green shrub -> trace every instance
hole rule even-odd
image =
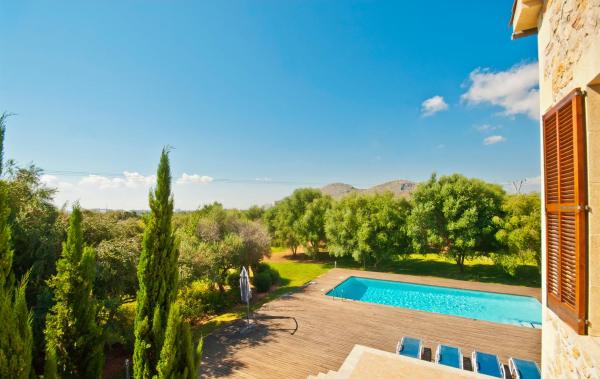
[[[256,266],[255,271],[255,276],[262,273],[268,273],[271,278],[271,284],[278,284],[280,280],[280,275],[278,271],[270,266],[269,264],[265,263],[260,263]]]
[[[112,319],[108,323],[104,325],[105,343],[110,348],[116,345],[122,345],[129,351],[133,351],[134,345],[134,333],[133,333],[135,314],[135,303],[127,303],[114,310],[115,313]]]
[[[272,280],[270,272],[266,271],[264,271],[254,276],[254,285],[258,293],[259,292],[267,292],[270,288],[272,284]]]
[[[280,281],[280,275],[279,271],[273,268],[270,268],[269,273],[271,277],[272,284],[278,284]]]
[[[263,272],[267,272],[272,268],[266,263],[258,263],[256,266],[256,270],[255,274],[259,274]]]
[[[230,288],[235,289],[239,288],[240,271],[236,269],[234,270],[230,270],[227,275],[226,279],[226,283]]]
[[[208,315],[214,314],[227,305],[227,296],[222,295],[219,291],[213,288],[210,284],[205,281],[194,281],[188,286],[182,287],[179,291],[177,301],[180,306],[181,313],[184,319],[189,320],[196,320]]]

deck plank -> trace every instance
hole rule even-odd
[[[256,312],[258,324],[253,331],[244,335],[239,332],[243,322],[239,321],[218,330],[205,338],[201,377],[270,378],[305,378],[309,375],[338,369],[355,344],[359,344],[387,351],[393,351],[399,339],[405,335],[421,338],[425,346],[433,351],[439,342],[459,346],[467,357],[474,349],[497,354],[505,364],[510,355],[540,362],[541,331],[536,329],[494,323],[382,305],[329,298],[325,293],[351,275],[382,279],[408,281],[418,283],[523,295],[540,298],[540,289],[507,285],[461,281],[439,278],[368,272],[342,269],[334,269],[318,278],[310,285],[290,296],[280,298],[266,304]]]

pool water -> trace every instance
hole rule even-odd
[[[541,327],[541,304],[533,297],[452,288],[446,287],[425,285],[402,282],[371,279],[359,277],[350,277],[326,294],[329,296],[419,310],[424,311],[506,324],[538,328]]]

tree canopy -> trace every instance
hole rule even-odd
[[[227,274],[230,269],[250,266],[255,267],[266,256],[270,256],[270,237],[267,230],[257,221],[249,221],[240,217],[239,213],[225,210],[220,203],[206,206],[190,215],[187,222],[179,228],[178,235],[181,242],[181,263],[187,270],[188,276],[195,277],[205,277],[218,286],[219,290],[223,292]]]
[[[311,253],[318,252],[319,246],[319,242],[325,237],[324,228],[324,215],[326,211],[330,206],[331,201],[329,197],[322,194],[321,190],[309,188],[301,188],[294,191],[291,195],[276,203],[275,206],[267,210],[264,218],[276,242],[291,249],[294,256],[299,246],[303,244],[309,248]]]
[[[27,306],[25,291],[27,283],[28,273],[22,277],[20,284],[16,285],[13,270],[13,263],[14,251],[12,247],[12,235],[9,223],[10,208],[7,184],[4,180],[0,180],[0,377],[26,379],[30,378],[32,362],[33,339],[32,326],[32,316]],[[3,145],[5,130],[5,122],[6,114],[1,114],[0,119],[0,173],[2,169]]]
[[[541,265],[541,200],[539,194],[531,193],[533,194],[519,194],[506,196],[502,205],[504,217],[497,216],[493,219],[499,228],[496,234],[496,238],[500,242],[503,252],[496,255],[500,264],[511,274],[515,275],[516,265],[522,265],[528,262],[529,259],[533,259],[537,263],[538,269]]]
[[[344,198],[335,204],[327,214],[325,226],[330,254],[337,256],[343,256],[350,253],[357,262],[362,262],[364,267],[370,261],[377,265],[394,255],[408,253],[410,246],[406,231],[406,221],[411,208],[407,200],[394,198],[392,194],[361,195],[351,195]]]
[[[412,238],[414,248],[418,252],[441,252],[453,258],[463,271],[465,258],[491,251],[498,246],[495,237],[497,226],[493,220],[495,215],[502,214],[501,206],[504,192],[499,185],[489,184],[477,179],[470,179],[458,174],[438,178],[434,173],[428,181],[417,186],[412,195],[413,208],[409,218],[409,234]]]

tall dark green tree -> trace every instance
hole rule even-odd
[[[177,269],[178,253],[175,237],[172,229],[173,199],[171,192],[171,178],[168,151],[163,149],[158,167],[156,188],[149,195],[149,205],[151,211],[147,219],[142,244],[142,251],[138,266],[138,275],[139,289],[137,295],[137,303],[134,333],[135,337],[134,354],[133,361],[135,378],[151,378],[157,375],[157,366],[164,342],[167,323],[170,308],[176,297],[178,273]]]
[[[0,378],[28,378],[31,373],[33,337],[31,328],[32,318],[31,314],[27,307],[25,295],[25,289],[27,281],[27,275],[24,276],[20,284],[16,288],[12,271],[13,253],[11,238],[11,229],[8,222],[10,212],[7,187],[4,181],[0,179]],[[0,119],[0,175],[2,167],[3,145],[6,114],[1,114]]]
[[[192,379],[196,378],[196,358],[194,354],[189,325],[183,321],[178,304],[174,304],[170,309],[166,328],[164,345],[161,351],[160,357],[157,368],[159,379]]]
[[[66,242],[63,245],[62,254],[57,264],[57,273],[50,281],[50,286],[54,292],[55,303],[47,317],[46,332],[47,369],[46,378],[100,378],[104,361],[102,333],[96,322],[97,312],[97,304],[93,294],[93,285],[95,269],[95,252],[84,244],[82,225],[82,212],[77,204],[70,215]]]

